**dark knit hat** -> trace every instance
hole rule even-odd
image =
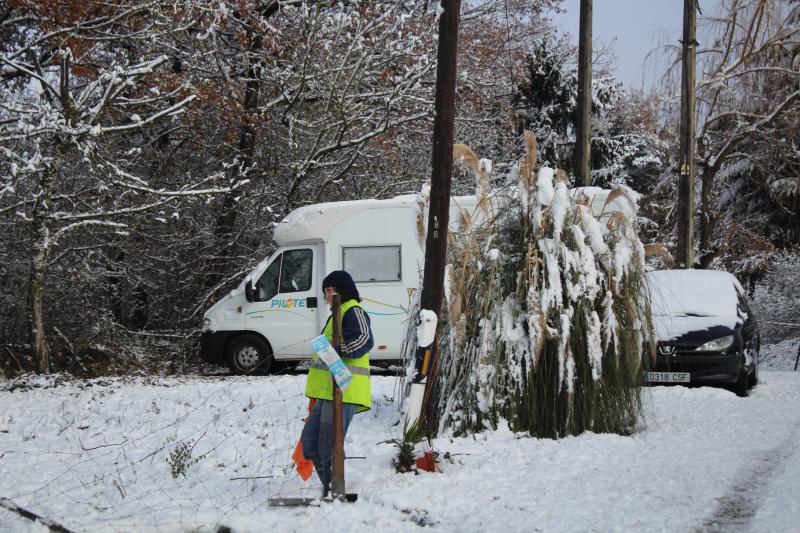
[[[336,270],[338,271],[333,271],[324,278],[322,286],[323,290],[328,287],[333,287],[343,289],[348,289],[353,291],[357,291],[356,286],[350,274],[343,270]]]

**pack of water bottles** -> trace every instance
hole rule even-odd
[[[311,347],[321,360],[325,362],[335,381],[344,394],[352,379],[352,375],[344,362],[329,341],[323,334],[311,340]]]

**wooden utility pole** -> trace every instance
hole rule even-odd
[[[579,48],[578,81],[578,103],[576,111],[576,136],[575,181],[576,186],[590,185],[591,132],[592,100],[591,86],[592,81],[592,0],[581,0],[580,7]]]
[[[681,114],[680,131],[680,157],[678,197],[678,246],[676,255],[679,268],[691,268],[693,264],[694,202],[695,154],[695,76],[696,54],[696,0],[684,0],[682,55]]]
[[[443,297],[444,273],[446,261],[446,249],[448,233],[451,180],[453,165],[453,129],[455,109],[455,94],[457,47],[460,8],[461,0],[441,0],[443,11],[440,17],[433,138],[431,190],[426,245],[423,285],[420,305],[422,309],[432,310],[439,316]],[[417,354],[415,383],[426,382],[425,395],[420,416],[424,428],[429,434],[428,420],[430,393],[433,384],[438,354],[435,344],[430,348],[430,364],[423,365],[426,350],[420,349]],[[423,366],[428,374],[423,373]]]

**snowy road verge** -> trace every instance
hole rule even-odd
[[[438,531],[665,531],[717,530],[796,531],[800,516],[796,495],[800,485],[800,459],[795,444],[800,433],[800,372],[764,371],[761,384],[745,399],[724,390],[707,388],[655,387],[645,390],[647,426],[633,437],[592,434],[557,441],[533,439],[504,429],[467,438],[440,438],[434,445],[448,456],[441,474],[395,475],[390,463],[395,448],[382,442],[397,435],[396,377],[373,378],[374,410],[356,417],[346,443],[348,490],[359,492],[359,502],[298,509],[268,508],[268,497],[316,494],[317,485],[298,481],[289,458],[300,432],[305,405],[302,375],[253,378],[132,378],[69,382],[53,386],[0,391],[0,496],[76,531],[214,531],[221,523],[237,531],[351,531],[358,528],[380,531],[427,529]],[[0,531],[42,531],[40,527],[0,509]]]

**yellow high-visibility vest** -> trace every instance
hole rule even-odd
[[[352,379],[343,396],[343,402],[357,405],[356,413],[371,409],[369,352],[355,359],[344,357],[342,359],[352,374]],[[329,400],[333,399],[332,377],[325,363],[314,353],[312,358],[307,380],[305,395],[310,398]],[[340,304],[340,318],[344,317],[345,313],[353,307],[362,307],[355,299]],[[322,333],[332,342],[333,320],[329,319]]]

